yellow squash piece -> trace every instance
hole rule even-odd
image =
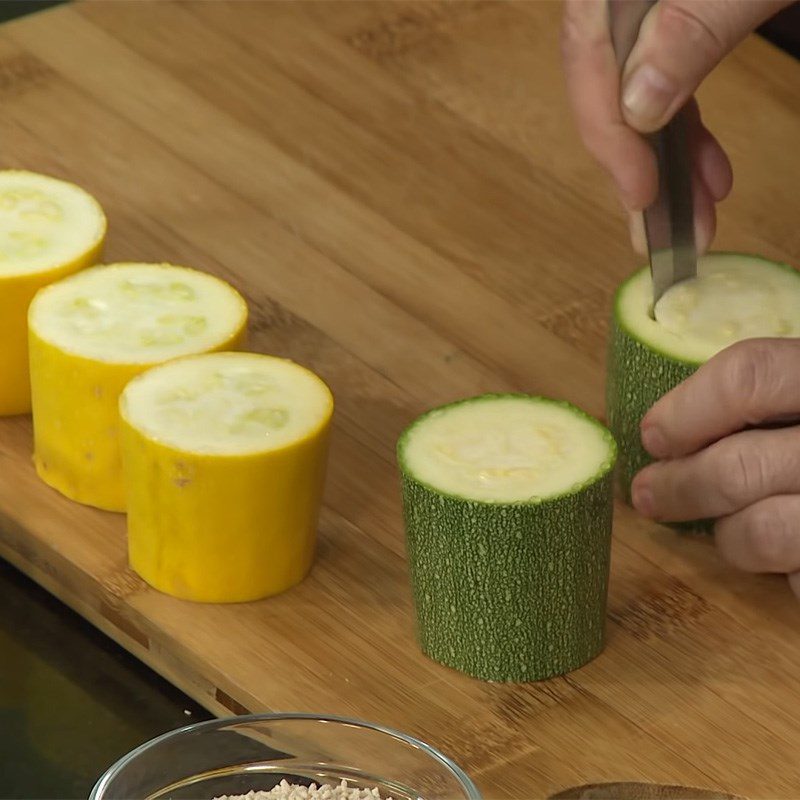
[[[125,511],[125,497],[119,447],[119,397],[128,381],[150,367],[181,356],[240,347],[244,344],[248,308],[240,294],[225,282],[203,272],[166,264],[120,264],[90,268],[39,291],[29,307],[29,337],[34,437],[34,458],[37,472],[45,482],[73,500],[111,511]]]
[[[81,188],[56,178],[20,170],[0,170],[0,416],[27,413],[31,408],[27,339],[27,313],[30,302],[40,288],[97,262],[100,257],[106,234],[106,219],[102,209],[95,199]]]
[[[152,586],[177,598],[214,603],[252,601],[284,591],[302,580],[312,565],[334,399],[323,381],[307,369],[284,359],[249,353],[219,353],[180,359],[151,370],[130,382],[120,398],[123,460],[128,491],[128,538],[130,565]]]

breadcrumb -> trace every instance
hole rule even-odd
[[[313,783],[309,786],[294,784],[289,784],[286,780],[282,780],[280,784],[274,787],[269,791],[252,791],[243,795],[225,795],[214,798],[214,800],[393,800],[389,797],[383,798],[377,788],[369,789],[361,789],[353,787],[349,787],[347,781],[343,780],[338,786],[327,784],[318,785]]]

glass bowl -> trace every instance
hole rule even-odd
[[[213,720],[186,726],[149,741],[129,753],[108,769],[93,789],[89,800],[208,800],[225,795],[244,795],[251,791],[268,791],[285,779],[290,784],[340,784],[343,779],[354,788],[378,789],[383,800],[482,800],[478,790],[465,773],[449,758],[421,741],[382,726],[340,717],[303,714],[262,714]]]

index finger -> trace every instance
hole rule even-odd
[[[615,59],[610,37],[607,4],[601,0],[565,0],[561,44],[567,89],[582,140],[589,151],[612,176],[628,210],[642,210],[654,200],[657,190],[656,164],[652,151],[639,134],[629,127],[623,119],[620,104],[620,72]]]
[[[725,436],[748,427],[766,423],[793,420],[800,414],[800,339],[747,339],[731,346],[717,354],[680,385],[660,399],[643,418],[641,426],[642,443],[651,455],[657,458],[673,458],[688,455]]]

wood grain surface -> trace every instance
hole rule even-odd
[[[579,145],[566,105],[558,60],[559,4],[547,2],[202,3],[128,2],[69,4],[0,27],[0,138],[2,166],[23,166],[76,180],[99,197],[111,220],[107,260],[168,260],[215,272],[242,289],[251,306],[254,349],[292,357],[319,372],[332,385],[338,403],[318,561],[309,580],[279,599],[233,607],[199,606],[171,599],[146,587],[126,566],[123,517],[73,505],[39,483],[30,464],[31,428],[25,417],[0,421],[0,553],[215,713],[300,709],[352,715],[395,726],[439,746],[468,770],[488,799],[540,797],[574,784],[639,780],[704,787],[756,798],[800,797],[800,610],[781,578],[742,575],[723,567],[707,540],[684,537],[616,508],[607,651],[585,669],[545,683],[520,686],[479,684],[426,660],[415,647],[394,458],[395,437],[415,415],[435,404],[488,390],[515,389],[562,397],[602,416],[606,319],[613,287],[637,265],[609,185]],[[800,65],[759,39],[750,39],[721,66],[700,94],[707,122],[731,152],[736,175],[735,195],[723,205],[717,245],[800,263]]]

